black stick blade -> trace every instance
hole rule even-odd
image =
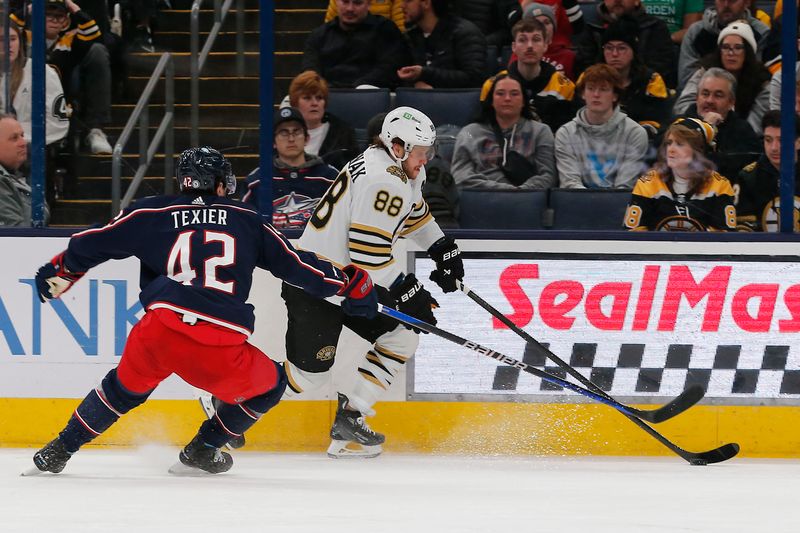
[[[689,457],[683,457],[691,463],[698,460],[703,461],[707,464],[720,463],[728,460],[736,456],[740,450],[739,444],[734,443],[728,443],[718,448],[704,452],[689,454]]]
[[[652,423],[661,423],[685,411],[697,403],[704,397],[705,389],[699,385],[693,385],[687,389],[667,404],[658,409],[652,410],[637,410],[631,411],[638,417]]]

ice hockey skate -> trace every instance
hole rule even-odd
[[[216,411],[222,402],[217,398],[203,391],[198,398],[201,406],[209,420],[213,418],[216,413]],[[244,434],[237,437],[234,437],[224,446],[230,450],[242,448],[246,443]]]
[[[332,458],[347,458],[352,457],[371,458],[376,457],[382,453],[382,445],[385,440],[385,436],[372,430],[367,424],[364,417],[360,412],[347,409],[348,397],[339,392],[336,417],[330,431],[332,441],[327,451],[328,456]]]
[[[34,467],[24,471],[21,475],[26,476],[37,475],[45,472],[56,473],[60,473],[65,467],[72,454],[67,451],[59,438],[56,438],[49,443],[37,452],[35,454],[33,458]]]
[[[204,443],[199,435],[196,435],[192,441],[179,453],[179,461],[169,469],[169,473],[176,475],[181,475],[190,476],[195,475],[216,474],[226,472],[233,466],[233,459],[231,455],[220,450],[220,449],[209,446]]]

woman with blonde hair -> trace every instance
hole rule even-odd
[[[654,167],[638,179],[625,215],[624,225],[628,230],[683,231],[730,231],[736,229],[736,213],[734,205],[734,192],[729,180],[715,171],[713,163],[707,157],[714,145],[715,129],[709,124],[696,118],[681,118],[674,122],[667,130]]]
[[[307,125],[309,138],[306,144],[306,152],[321,158],[327,163],[339,170],[360,152],[354,128],[343,120],[327,112],[326,108],[329,95],[329,88],[327,82],[316,71],[307,70],[296,76],[292,81],[289,88],[289,105],[300,110]]]

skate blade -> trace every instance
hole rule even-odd
[[[180,477],[205,477],[217,475],[198,468],[188,466],[178,461],[168,469],[168,473]]]
[[[207,418],[212,419],[216,414],[211,395],[203,392],[199,395],[198,400]],[[230,442],[225,444],[224,447],[229,450],[240,448],[244,445],[243,435],[240,441]]]
[[[46,473],[46,472],[41,470],[37,467],[34,465],[25,470],[23,470],[20,474],[20,476],[24,477],[28,477],[40,475]]]
[[[356,443],[352,441],[340,440],[332,440],[326,454],[331,458],[339,459],[340,458],[373,458],[379,456],[382,452],[382,445],[377,445],[369,446]]]

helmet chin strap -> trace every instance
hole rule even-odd
[[[404,150],[404,154],[402,158],[397,157],[394,150],[394,146],[393,144],[389,151],[393,159],[399,164],[407,160],[410,154],[411,149],[406,148],[410,146],[406,143],[403,148]],[[413,149],[413,146],[409,147]]]

